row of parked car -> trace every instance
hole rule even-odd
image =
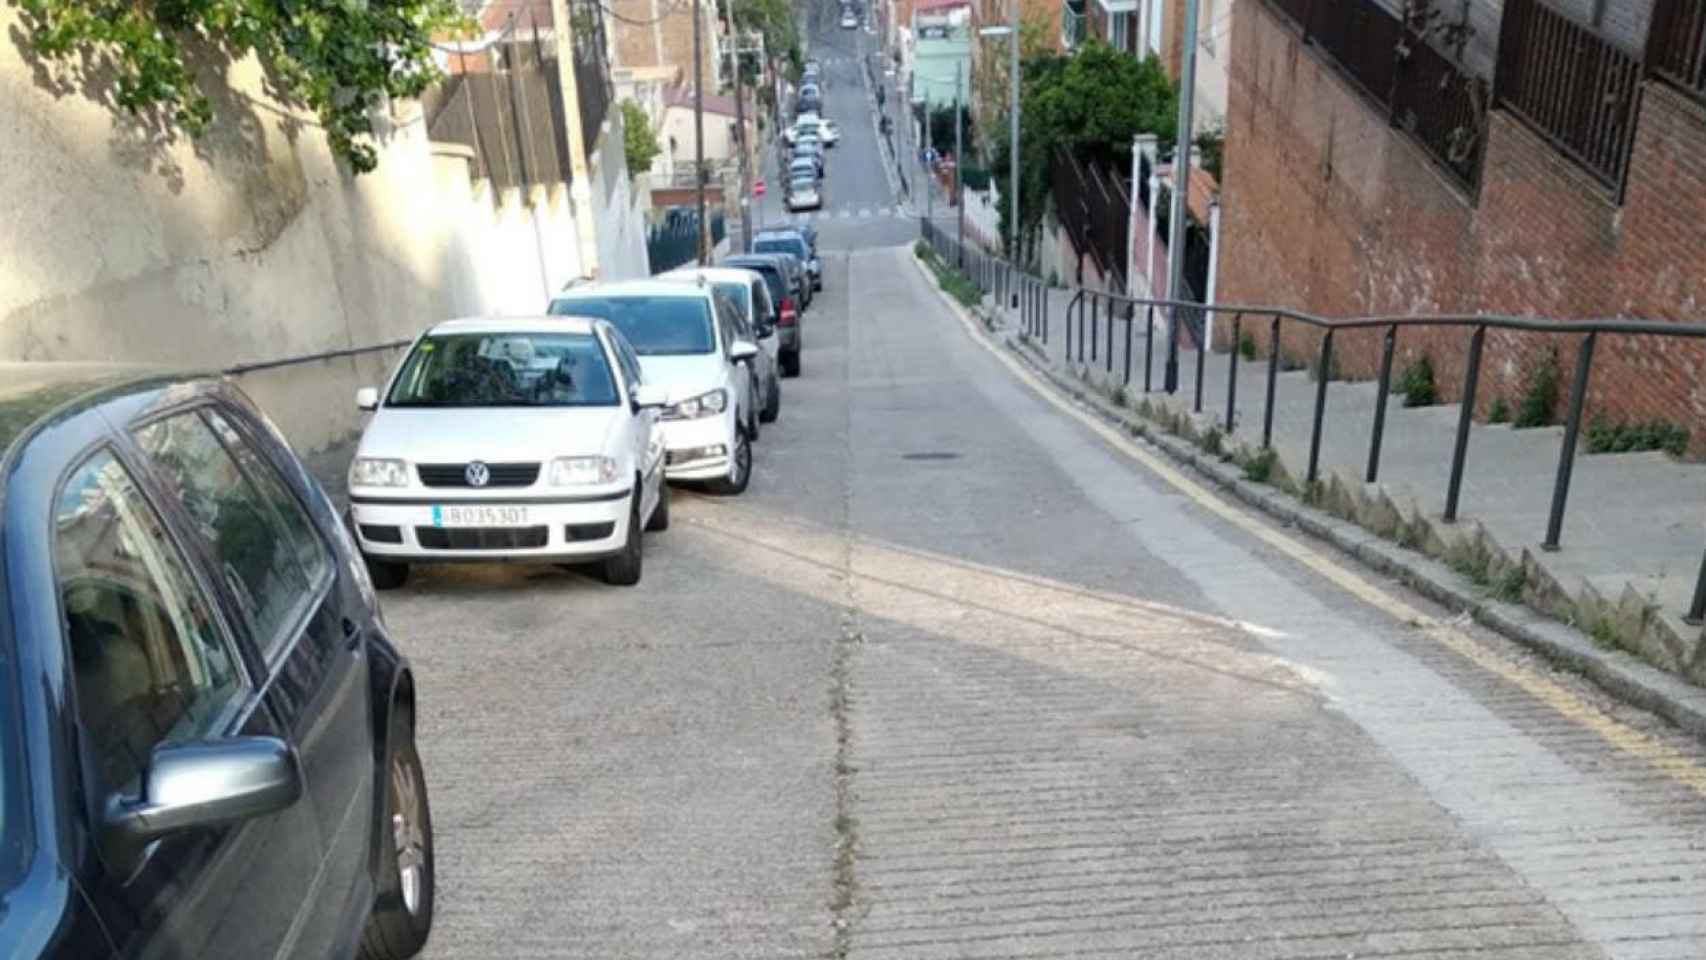
[[[839,143],[840,131],[834,122],[822,116],[821,63],[809,59],[804,66],[796,106],[795,121],[783,130],[784,200],[789,212],[819,209],[824,205],[824,181],[826,174],[827,149]]]
[[[58,364],[0,365],[0,957],[13,958],[266,957],[405,960],[425,948],[434,912],[435,864],[428,790],[415,740],[415,675],[381,618],[375,589],[401,584],[413,562],[498,560],[597,565],[606,581],[630,584],[641,578],[641,531],[669,526],[669,481],[699,482],[724,495],[745,491],[761,426],[781,413],[781,380],[802,370],[802,314],[822,280],[812,233],[786,229],[758,235],[753,253],[643,281],[572,286],[535,318],[447,320],[418,335],[385,386],[360,390],[356,402],[372,414],[349,472],[351,507],[342,514],[263,413],[226,380],[141,374],[132,369]]]

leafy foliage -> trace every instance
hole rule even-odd
[[[459,30],[466,24],[454,0],[52,0],[18,0],[33,50],[46,59],[81,63],[87,73],[111,73],[114,105],[133,114],[158,114],[196,137],[214,120],[213,106],[197,72],[210,66],[191,52],[210,47],[235,61],[253,53],[266,71],[272,92],[288,104],[309,108],[317,117],[332,150],[360,174],[377,165],[371,114],[389,98],[415,98],[440,78],[429,48],[432,36]]]
[[[627,168],[631,177],[648,171],[662,148],[643,108],[632,99],[623,99],[620,104],[624,128],[624,140]]]
[[[1558,397],[1559,381],[1558,359],[1555,351],[1548,353],[1546,358],[1535,371],[1523,396],[1513,424],[1516,428],[1528,428],[1548,425],[1552,423]]]
[[[1157,58],[1140,60],[1093,39],[1068,58],[1050,54],[1031,58],[1023,64],[1019,166],[1022,221],[1026,232],[1034,231],[1040,222],[1049,190],[1050,153],[1057,148],[1071,152],[1080,161],[1117,170],[1130,169],[1132,140],[1139,132],[1156,134],[1164,149],[1171,148],[1177,109],[1177,93]],[[1009,138],[1005,128],[996,141],[995,169],[1007,169],[1010,162]],[[1011,203],[1003,193],[1000,212],[1002,235],[1011,236]]]
[[[1434,374],[1430,358],[1424,354],[1405,367],[1400,376],[1397,387],[1397,392],[1403,395],[1405,407],[1429,406],[1438,401]]]
[[[1687,449],[1690,431],[1682,425],[1661,419],[1633,423],[1615,422],[1597,415],[1590,424],[1587,433],[1587,449],[1589,453],[1614,453],[1662,450],[1676,456],[1682,455]]]
[[[724,0],[724,4],[731,4],[735,25],[742,30],[756,30],[763,34],[766,50],[776,66],[782,66],[791,77],[797,79],[803,58],[794,6],[787,0]]]
[[[1510,416],[1509,403],[1502,397],[1495,399],[1491,406],[1488,417],[1489,423],[1496,424],[1508,423]]]

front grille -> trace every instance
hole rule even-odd
[[[399,544],[403,542],[402,534],[400,526],[390,525],[374,525],[362,524],[360,528],[361,535],[367,541],[376,543]]]
[[[613,534],[615,527],[615,522],[604,522],[587,524],[571,524],[565,526],[565,539],[571,542],[590,541],[605,539]]]
[[[527,487],[536,482],[540,471],[540,463],[488,463],[489,479],[484,487]],[[453,487],[466,488],[470,486],[466,477],[467,463],[429,464],[417,464],[417,472],[422,484],[429,487]]]
[[[417,541],[423,549],[446,550],[513,550],[545,547],[548,540],[548,526],[481,528],[445,528],[417,526],[415,530]]]

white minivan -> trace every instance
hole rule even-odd
[[[660,417],[667,454],[665,473],[668,480],[705,481],[713,492],[728,495],[744,493],[751,476],[752,446],[760,430],[752,379],[743,363],[756,357],[758,344],[738,336],[738,308],[704,279],[693,283],[657,280],[598,283],[566,289],[550,302],[549,314],[609,322],[631,344],[645,383],[666,388],[670,398]]]
[[[664,452],[659,416],[669,396],[663,387],[646,383],[622,334],[603,321],[543,317],[457,320],[436,325],[418,337],[384,389],[359,390],[356,404],[371,413],[348,473],[352,525],[376,587],[401,587],[413,562],[527,560],[561,563],[599,562],[608,583],[631,586],[641,577],[641,530],[664,530],[669,522],[667,487],[662,483]]]

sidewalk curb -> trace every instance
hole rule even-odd
[[[1002,346],[1080,406],[1182,465],[1186,466],[1243,503],[1331,545],[1372,570],[1396,580],[1437,603],[1542,656],[1554,665],[1585,677],[1617,699],[1660,716],[1696,738],[1706,739],[1706,691],[1621,651],[1603,650],[1580,631],[1524,607],[1481,596],[1448,566],[1317,509],[1276,488],[1245,479],[1241,469],[1139,418],[1135,413],[1115,409],[1085,385],[1066,376],[1011,334],[980,333]],[[958,312],[963,312],[938,287],[936,292]],[[934,288],[934,279],[921,261],[919,265]]]

